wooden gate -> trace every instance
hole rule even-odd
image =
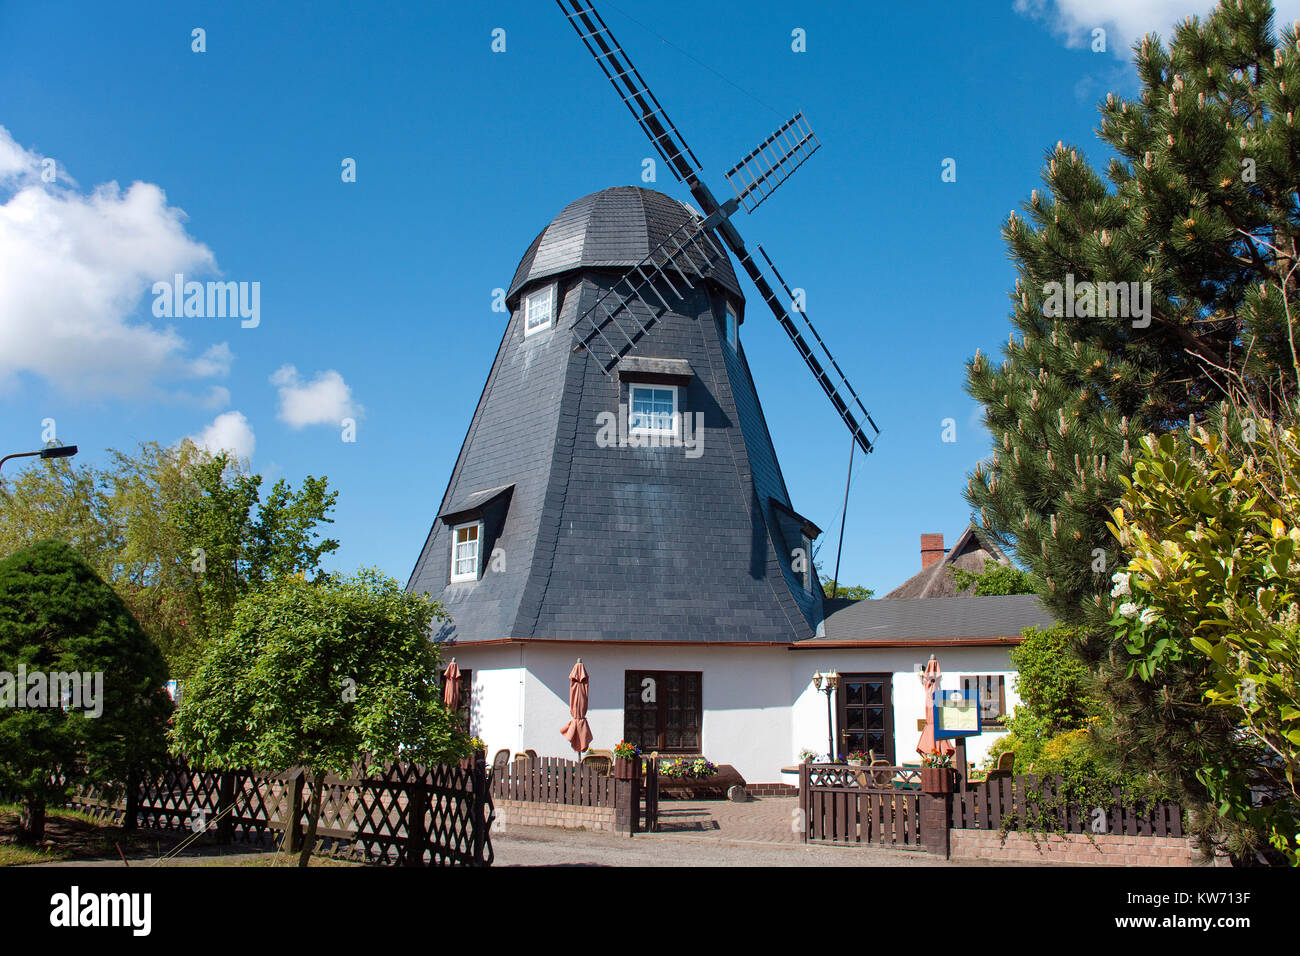
[[[805,842],[844,844],[869,844],[921,848],[924,843],[921,821],[918,769],[893,766],[863,768],[834,764],[803,764],[800,769],[800,806]]]

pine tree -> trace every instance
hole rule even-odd
[[[1158,688],[1123,678],[1123,650],[1099,624],[1111,617],[1110,574],[1121,562],[1105,523],[1133,463],[1133,447],[1143,435],[1185,427],[1190,417],[1214,417],[1231,378],[1269,409],[1297,399],[1297,368],[1289,318],[1295,303],[1300,159],[1300,23],[1275,36],[1268,0],[1225,0],[1204,19],[1190,18],[1177,26],[1168,48],[1152,34],[1133,47],[1142,90],[1137,101],[1109,95],[1101,108],[1100,137],[1115,153],[1103,179],[1076,148],[1060,143],[1047,154],[1044,183],[1002,229],[1018,273],[1010,317],[1014,327],[999,367],[979,352],[968,366],[967,390],[983,405],[995,452],[973,470],[966,495],[987,529],[1043,584],[1042,598],[1063,621],[1088,624],[1076,649],[1097,670],[1100,690],[1114,716],[1114,737],[1132,764],[1156,774],[1192,803],[1205,797],[1194,770],[1213,765],[1214,748],[1231,746],[1231,724],[1204,711],[1192,667]]]

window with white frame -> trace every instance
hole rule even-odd
[[[553,313],[555,286],[553,284],[529,294],[525,299],[524,333],[525,337],[550,327]]]
[[[647,435],[675,435],[677,431],[678,411],[678,390],[676,386],[662,385],[634,385],[630,387],[629,414],[629,432]]]
[[[738,344],[738,316],[735,309],[731,303],[726,303],[726,340],[734,349]]]
[[[482,528],[480,521],[454,526],[452,538],[451,582],[456,582],[477,580],[479,571],[480,540]]]

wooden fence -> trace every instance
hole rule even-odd
[[[953,795],[950,826],[959,829],[999,830],[1006,824],[1008,829],[1057,829],[1069,833],[1105,833],[1130,836],[1184,836],[1182,807],[1174,802],[1159,802],[1140,807],[1125,804],[1118,786],[1112,789],[1110,799],[1105,806],[1083,806],[1061,799],[1063,778],[1022,775],[975,785]]]
[[[645,758],[636,762],[637,772],[630,781],[619,781],[610,775],[566,758],[539,757],[511,761],[502,772],[492,771],[490,784],[491,794],[496,799],[571,806],[609,808],[623,811],[616,819],[616,829],[627,832],[653,832],[657,827],[658,816],[659,776],[657,762]]]
[[[614,808],[615,804],[614,778],[565,758],[540,757],[533,759],[512,761],[506,768],[504,773],[492,773],[491,791],[493,798],[588,807]]]
[[[913,768],[891,767],[858,768],[845,765],[803,764],[800,769],[800,806],[805,841],[845,844],[871,844],[917,847],[924,845],[920,793],[913,788],[919,775]]]
[[[314,850],[345,858],[409,866],[489,866],[493,857],[490,838],[492,803],[482,757],[465,767],[446,765],[430,767],[399,763],[376,767],[358,767],[344,778],[328,774],[324,782]],[[312,776],[302,768],[276,773],[243,770],[209,771],[192,768],[179,758],[153,778],[103,792],[92,788],[76,788],[65,805],[111,819],[125,826],[208,834],[220,842],[236,841],[257,846],[282,845],[292,853],[300,849],[306,832],[312,791]]]

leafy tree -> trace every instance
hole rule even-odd
[[[1096,673],[1096,691],[1105,702],[1110,734],[1131,771],[1155,773],[1188,807],[1214,809],[1214,800],[1198,774],[1234,747],[1236,720],[1199,702],[1202,666],[1188,659],[1167,663],[1157,685],[1126,674],[1128,654],[1106,623],[1111,614],[1110,573],[1127,561],[1105,530],[1143,435],[1180,429],[1193,417],[1211,417],[1231,382],[1237,381],[1268,410],[1286,406],[1300,393],[1291,330],[1297,239],[1296,181],[1300,181],[1300,35],[1291,27],[1275,39],[1268,0],[1233,0],[1177,26],[1168,48],[1151,35],[1134,47],[1142,92],[1135,101],[1111,95],[1101,107],[1100,138],[1114,153],[1103,180],[1077,149],[1060,143],[1048,153],[1044,191],[1032,191],[1022,215],[1012,214],[1002,230],[1019,275],[1011,298],[1013,331],[999,367],[978,352],[968,367],[967,390],[983,405],[996,450],[970,477],[966,499],[980,511],[982,522],[1041,584],[1040,595],[1061,620],[1092,625],[1078,633],[1074,648]],[[1214,812],[1198,816],[1213,825]]]
[[[280,480],[261,501],[261,476],[247,474],[228,455],[213,456],[187,440],[171,447],[145,442],[132,454],[110,450],[108,466],[72,466],[67,459],[41,463],[0,481],[0,556],[51,536],[69,542],[120,595],[148,634],[162,649],[174,677],[189,677],[205,644],[225,629],[237,599],[277,575],[316,571],[323,557],[339,547],[334,539],[320,539],[316,527],[327,523],[337,495],[327,491],[327,479],[308,477],[297,492]]]
[[[1029,628],[1024,629],[1022,643],[1011,651],[1011,659],[1017,670],[1016,687],[1022,708],[1031,716],[1044,722],[1047,731],[1052,734],[1082,728],[1087,717],[1100,713],[1100,703],[1088,693],[1087,668],[1075,658],[1071,651],[1071,639],[1074,629],[1064,625],[1056,625],[1047,629]]]
[[[180,536],[193,559],[196,621],[193,626],[208,641],[229,628],[237,601],[261,586],[280,577],[317,571],[323,556],[339,548],[337,539],[320,539],[315,527],[333,522],[328,516],[337,498],[337,492],[327,492],[327,479],[308,476],[297,493],[282,479],[276,482],[264,503],[261,499],[262,476],[245,474],[234,469],[232,460],[224,453],[199,464],[192,475],[199,492],[179,502],[174,513]]]
[[[163,658],[118,596],[70,546],[47,540],[25,548],[0,562],[0,668],[10,680],[0,682],[0,788],[19,794],[23,801],[20,840],[37,843],[43,836],[46,804],[61,801],[68,788],[82,782],[109,785],[148,771],[166,755],[165,725],[172,708],[164,687],[168,675]],[[53,699],[52,674],[91,674],[91,685],[80,687],[81,701]],[[27,675],[27,687],[16,685],[20,672]],[[31,696],[37,687],[45,687],[43,698]],[[16,706],[21,694],[29,706]]]
[[[1295,783],[1300,767],[1300,513],[1300,427],[1281,427],[1266,418],[1243,418],[1252,423],[1253,442],[1196,426],[1189,435],[1150,437],[1143,440],[1133,475],[1111,527],[1132,561],[1116,577],[1114,593],[1120,603],[1112,622],[1126,650],[1130,675],[1160,687],[1172,666],[1198,675],[1201,680],[1187,691],[1184,707],[1209,703],[1217,713],[1231,719],[1238,732],[1213,762],[1193,769],[1222,816],[1241,824],[1229,849],[1238,858],[1258,852],[1261,835],[1294,865],[1300,865],[1300,794]]]
[[[396,581],[373,570],[348,577],[326,574],[311,582],[301,575],[283,576],[238,601],[229,631],[210,647],[185,695],[175,723],[175,740],[197,762],[208,767],[253,767],[283,769],[302,764],[313,771],[308,830],[299,864],[306,866],[313,846],[326,773],[344,774],[363,758],[433,763],[468,755],[469,742],[441,701],[437,649],[429,639],[432,622],[450,619],[440,604],[422,595],[406,593]]]
[[[863,586],[838,584],[833,578],[822,582],[822,589],[825,597],[829,599],[834,594],[836,598],[851,599],[869,599],[874,597],[874,590]]]
[[[991,559],[986,559],[983,571],[979,573],[971,572],[956,566],[948,568],[958,592],[963,592],[973,587],[974,596],[1004,595],[1034,593],[1035,589],[1032,579],[1027,573],[1011,564],[1004,565]]]

